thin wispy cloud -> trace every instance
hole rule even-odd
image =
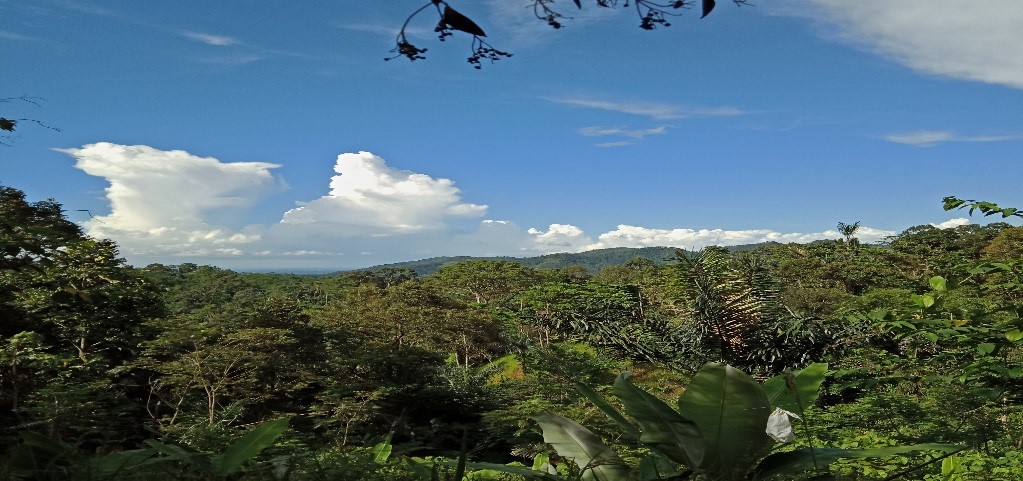
[[[619,102],[580,98],[566,98],[562,99],[551,99],[553,102],[576,107],[595,109],[648,117],[658,120],[665,120],[695,117],[729,117],[742,115],[749,112],[730,106],[703,108],[694,108],[665,103]]]
[[[485,17],[479,15],[480,19],[485,19],[488,30],[493,29],[513,47],[533,47],[542,46],[553,37],[565,33],[560,29],[552,28],[547,22],[536,17],[531,2],[525,2],[502,0],[489,0],[481,3],[490,10]],[[631,9],[607,8],[588,8],[578,9],[569,2],[556,2],[552,7],[565,16],[558,19],[561,24],[570,29],[581,29],[587,26],[611,20],[622,14],[627,15],[633,14]],[[471,11],[462,12],[477,19],[477,11],[474,7]]]
[[[180,35],[186,38],[201,42],[208,45],[219,46],[227,46],[241,44],[238,40],[231,37],[184,30],[179,33]]]
[[[228,66],[237,66],[249,64],[263,59],[263,57],[256,55],[237,55],[233,56],[215,56],[195,57],[191,59],[196,62],[209,65]]]
[[[345,30],[382,35],[394,36],[399,33],[399,28],[393,25],[371,24],[339,24],[338,27]]]
[[[948,131],[935,131],[921,130],[912,132],[892,134],[883,137],[888,141],[901,144],[919,147],[931,147],[942,143],[955,142],[999,142],[1019,140],[1023,139],[1023,133],[996,135],[963,135]]]
[[[376,23],[336,23],[336,27],[347,31],[363,33],[387,37],[396,37],[400,31],[400,23],[395,24],[391,23],[384,24]],[[405,28],[405,32],[407,36],[417,38],[436,38],[437,34],[432,28],[428,28],[410,25]]]
[[[85,2],[71,1],[66,1],[61,5],[70,10],[90,14],[124,19],[125,17],[123,13],[117,10],[111,9],[98,5]]]
[[[579,129],[579,134],[586,137],[624,137],[632,140],[623,140],[603,142],[594,144],[596,147],[605,148],[611,148],[628,146],[651,135],[662,135],[667,133],[668,127],[662,126],[646,129],[629,129],[622,127],[590,126],[592,127],[584,127]]]
[[[990,0],[983,2],[935,2],[931,0],[905,0],[870,3],[869,8],[862,3],[845,0],[814,0],[810,2],[779,6],[781,10],[827,24],[821,31],[824,36],[831,36],[884,56],[917,71],[954,78],[1023,88],[1023,16],[1023,3],[1018,0]]]
[[[228,57],[195,57],[194,60],[200,63],[223,65],[244,65],[264,58],[281,56],[309,60],[319,60],[321,56],[250,44],[233,37],[178,28],[154,23],[121,11],[82,2],[66,2],[63,7],[73,11],[105,17],[124,23],[138,26],[156,32],[174,35],[213,46],[234,46],[243,47],[252,53]]]
[[[633,144],[635,142],[629,141],[617,141],[613,142],[608,142],[593,144],[597,147],[604,148],[612,148],[628,146]]]
[[[829,120],[822,118],[812,118],[809,116],[802,116],[794,119],[780,119],[771,121],[770,119],[760,119],[755,123],[748,124],[745,128],[755,131],[772,132],[790,132],[807,128],[843,124],[849,121],[834,119]]]
[[[38,38],[25,35],[5,30],[0,30],[0,39],[10,40],[17,41],[35,41],[39,40]]]
[[[594,126],[592,127],[584,127],[579,130],[580,135],[589,137],[608,136],[622,136],[640,139],[650,135],[661,135],[667,133],[667,126],[663,126],[647,129],[628,129],[620,127],[604,127]]]

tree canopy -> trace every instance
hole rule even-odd
[[[247,273],[191,264],[131,267],[118,257],[116,243],[86,237],[53,200],[29,202],[20,190],[0,186],[0,453],[0,472],[13,479],[72,479],[101,474],[115,480],[163,476],[179,479],[277,479],[286,467],[292,479],[442,479],[471,471],[472,480],[507,474],[548,479],[588,479],[594,457],[565,441],[564,435],[614,456],[618,467],[604,473],[624,479],[642,472],[647,479],[694,479],[711,474],[733,479],[827,470],[838,479],[884,479],[911,468],[936,481],[957,473],[988,472],[998,481],[1018,480],[1023,396],[1023,243],[1019,228],[1003,223],[907,229],[884,244],[854,244],[855,223],[839,239],[808,244],[771,244],[743,252],[711,247],[697,253],[678,251],[670,263],[638,258],[607,267],[592,277],[585,268],[535,268],[499,259],[455,262],[424,276],[399,268],[316,276]],[[977,209],[1013,217],[1016,210],[978,202]],[[724,424],[745,433],[739,441],[715,433]],[[772,452],[764,427],[768,422],[782,443]],[[783,408],[809,422],[774,414],[767,406]],[[930,464],[942,455],[958,464]],[[803,455],[825,460],[816,466]]]

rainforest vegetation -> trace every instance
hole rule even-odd
[[[991,203],[947,198],[944,207],[993,216],[994,222],[943,229],[921,224],[874,246],[858,242],[855,225],[843,224],[842,239],[804,244],[779,244],[735,252],[713,247],[697,252],[678,252],[661,263],[641,258],[601,268],[534,268],[503,260],[470,260],[448,264],[428,275],[397,268],[313,276],[245,273],[191,264],[132,267],[120,258],[115,242],[87,237],[54,200],[30,202],[18,189],[0,186],[0,454],[0,478],[24,480],[91,479],[402,480],[509,479],[834,479],[1019,480],[1023,475],[1023,236],[1018,211]]]

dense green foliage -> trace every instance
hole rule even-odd
[[[0,187],[0,453],[5,453],[0,476],[15,479],[457,479],[582,478],[586,479],[743,478],[755,472],[798,476],[807,461],[841,479],[883,479],[907,470],[906,479],[1019,479],[1023,472],[1023,229],[1003,222],[943,229],[918,225],[878,246],[856,242],[854,225],[840,241],[765,246],[740,252],[711,247],[699,253],[678,253],[667,263],[638,257],[593,271],[585,266],[538,268],[495,258],[446,264],[427,275],[401,267],[318,276],[243,273],[197,265],[130,267],[119,258],[113,242],[86,237],[54,201],[28,202],[17,189]],[[763,425],[775,406],[798,415],[792,443],[769,443]],[[945,206],[1019,218],[1014,209],[950,198]],[[962,452],[911,451],[918,444],[963,446]],[[600,445],[609,453],[603,459],[581,448]]]

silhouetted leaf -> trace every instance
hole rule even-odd
[[[716,4],[716,0],[702,0],[702,14],[701,18],[703,18],[710,14],[714,8]]]
[[[17,121],[4,118],[0,118],[0,130],[4,130],[13,132]]]
[[[577,6],[577,8],[581,9],[582,7],[581,0],[574,0],[574,2]]]
[[[449,6],[445,5],[442,18],[442,21],[452,29],[461,31],[484,38],[486,35],[482,29],[474,22],[469,18],[460,13]]]

